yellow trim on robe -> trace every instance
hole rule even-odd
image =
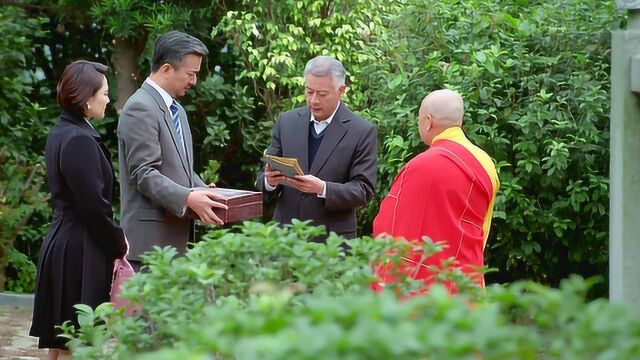
[[[453,141],[461,145],[471,153],[480,163],[487,173],[493,186],[493,196],[486,216],[483,225],[483,229],[484,241],[483,246],[486,246],[486,244],[490,229],[493,212],[494,203],[500,184],[494,162],[486,152],[470,142],[460,127],[452,127],[445,130],[433,139],[432,144],[440,140],[448,140]]]

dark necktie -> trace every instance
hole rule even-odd
[[[186,157],[186,148],[183,135],[182,128],[179,115],[179,110],[176,101],[174,100],[171,105],[170,108],[174,125],[175,130],[184,152],[184,153]]]

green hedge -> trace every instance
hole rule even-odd
[[[107,303],[94,310],[78,305],[81,329],[72,336],[70,344],[76,357],[86,359],[386,359],[394,358],[413,359],[634,359],[640,356],[640,314],[634,309],[600,300],[585,302],[585,295],[592,282],[575,277],[563,282],[561,289],[551,289],[529,281],[508,286],[495,285],[483,291],[458,272],[440,274],[441,280],[448,279],[458,284],[461,295],[452,298],[440,284],[424,296],[406,297],[418,285],[407,279],[381,294],[373,293],[367,286],[372,279],[371,264],[388,259],[396,262],[408,244],[363,238],[350,241],[352,256],[345,256],[340,244],[345,240],[333,235],[326,245],[306,242],[317,234],[317,230],[298,223],[283,229],[273,224],[246,223],[233,231],[218,231],[210,234],[183,257],[176,258],[173,248],[158,249],[147,255],[148,271],[138,274],[126,285],[125,296],[142,305],[140,316],[127,317]],[[423,246],[427,253],[438,251],[439,247],[426,241]],[[394,250],[400,252],[394,256],[384,255]]]
[[[417,135],[416,125],[417,107],[427,92],[444,87],[457,89],[466,101],[465,130],[471,140],[489,153],[496,161],[502,185],[497,198],[492,229],[485,253],[488,265],[499,269],[488,277],[489,282],[507,282],[528,279],[557,286],[560,280],[574,273],[584,276],[608,276],[609,113],[610,31],[623,21],[623,14],[616,13],[614,1],[566,0],[551,1],[501,0],[438,0],[434,1],[407,1],[391,29],[386,61],[373,63],[362,72],[369,106],[363,111],[377,123],[381,141],[378,198],[365,210],[365,219],[371,219],[400,164],[424,148]],[[594,290],[599,295],[607,294],[607,283],[600,283]]]

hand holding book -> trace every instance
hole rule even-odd
[[[281,184],[292,187],[302,192],[316,194],[321,197],[325,197],[326,183],[317,177],[310,174],[305,175],[300,166],[296,158],[286,158],[269,155],[265,155],[266,160],[265,173],[265,185],[271,187],[270,191],[277,186]]]
[[[279,156],[266,155],[266,161],[271,169],[279,171],[281,175],[288,177],[292,177],[296,175],[305,175],[301,168],[296,158],[278,157]]]

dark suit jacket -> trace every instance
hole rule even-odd
[[[193,224],[189,218],[184,216],[184,207],[191,188],[207,186],[193,170],[193,155],[191,134],[186,113],[180,105],[179,112],[186,148],[186,154],[177,136],[170,112],[157,90],[145,82],[140,89],[127,100],[120,115],[118,127],[121,195],[121,222],[131,246],[130,257],[137,260],[140,254],[152,250],[154,246],[174,246],[180,252],[185,252]]]
[[[33,319],[30,335],[40,337],[40,347],[64,347],[65,341],[55,337],[60,331],[54,328],[69,319],[77,326],[77,316],[73,306],[80,303],[95,307],[108,300],[113,266],[113,259],[124,255],[126,248],[123,231],[113,220],[112,202],[115,181],[109,152],[102,142],[98,133],[80,116],[64,110],[58,123],[52,128],[47,139],[45,155],[47,177],[53,205],[53,219],[40,250],[34,304]]]
[[[262,171],[258,174],[257,185],[264,194],[267,201],[274,196],[278,201],[274,216],[275,220],[283,224],[290,223],[292,219],[311,220],[314,225],[325,225],[327,231],[350,237],[356,236],[356,209],[364,206],[374,193],[376,181],[377,161],[377,134],[374,126],[349,110],[342,102],[331,123],[324,131],[324,137],[311,167],[308,163],[308,137],[311,115],[306,107],[293,110],[280,115],[272,132],[272,142],[266,153],[272,155],[297,158],[305,174],[311,174],[327,182],[326,199],[320,198],[315,194],[305,194],[291,187],[281,185],[271,192],[264,190],[264,175]]]

